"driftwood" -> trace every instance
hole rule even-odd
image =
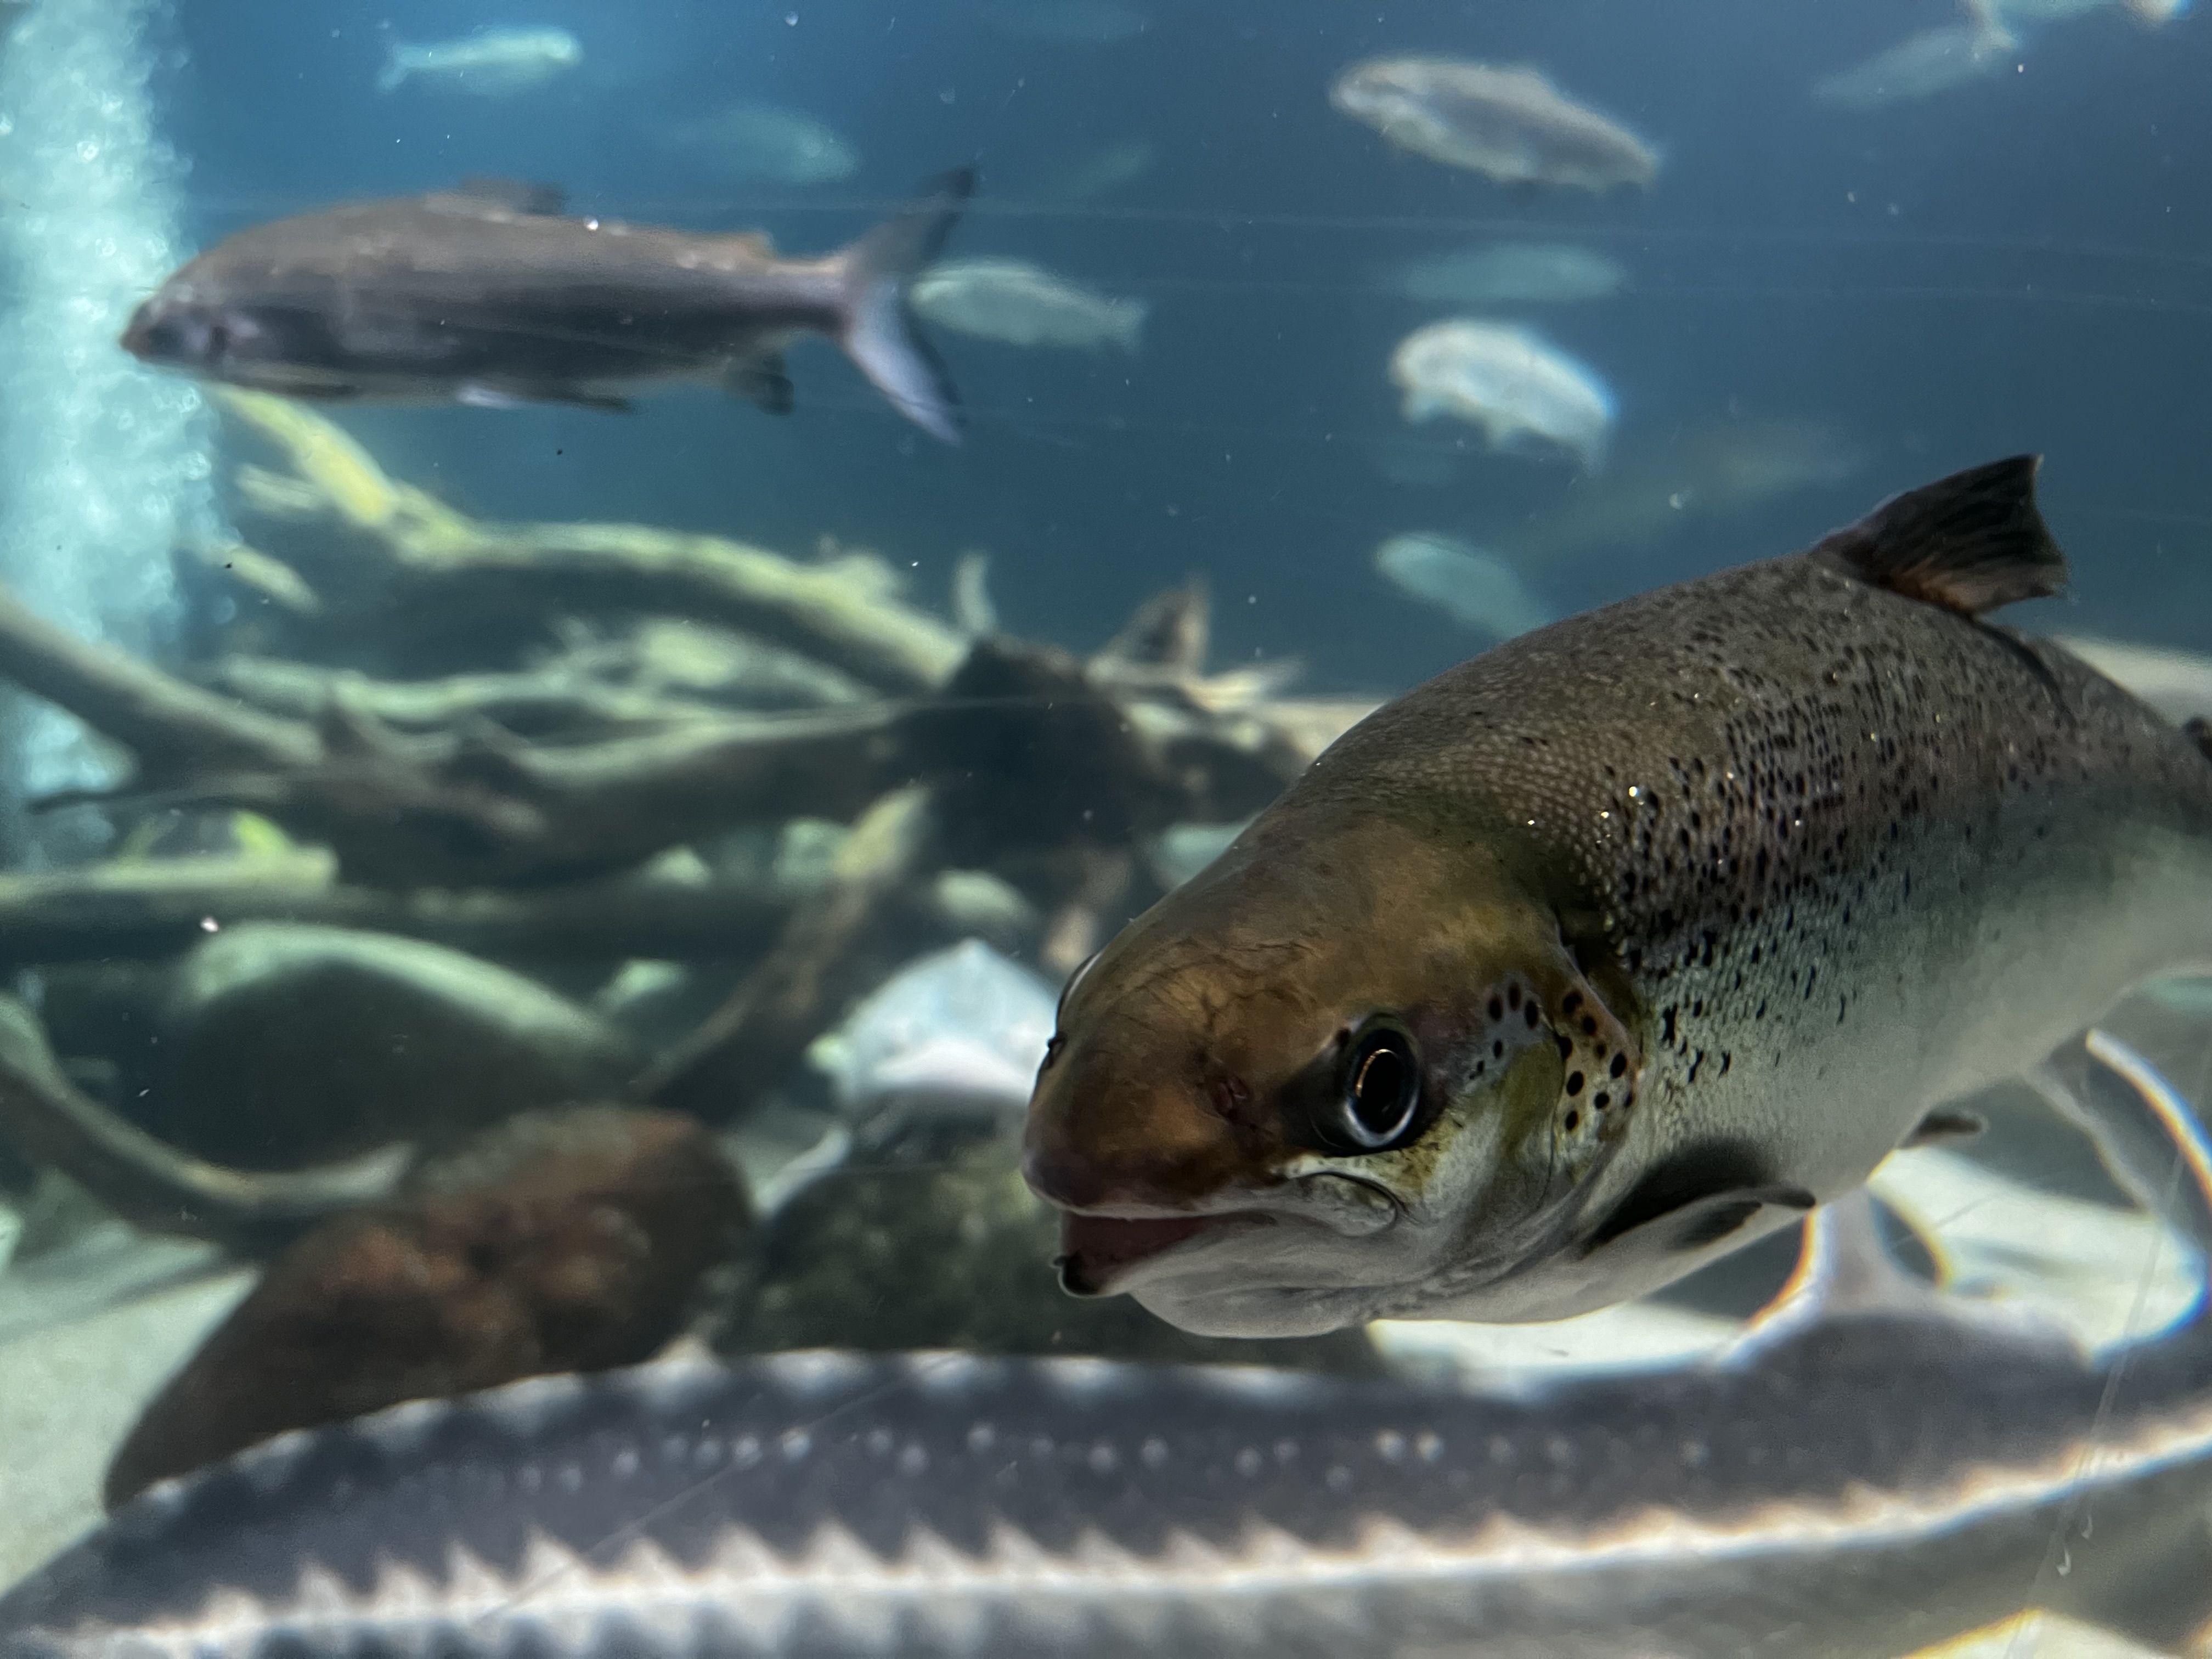
[[[64,1073],[33,1014],[13,999],[0,997],[0,1134],[30,1157],[70,1176],[118,1214],[153,1231],[204,1238],[248,1255],[274,1249],[322,1220],[384,1197],[394,1188],[410,1159],[407,1149],[397,1148],[325,1168],[267,1173],[238,1171],[192,1158],[144,1133],[78,1090]]]
[[[291,520],[307,533],[291,539],[315,562],[286,558],[330,612],[388,617],[394,627],[429,606],[443,627],[466,626],[474,616],[649,613],[724,623],[793,648],[889,694],[932,691],[957,669],[965,644],[956,630],[894,600],[886,568],[874,561],[805,564],[724,538],[622,525],[498,525],[480,523],[385,475],[357,445],[319,416],[276,397],[226,388],[216,393],[222,407],[281,453],[290,475],[246,474],[248,499],[270,518]],[[281,558],[295,548],[270,548]]]
[[[647,875],[520,891],[424,889],[404,892],[340,884],[328,855],[309,851],[282,857],[198,858],[102,865],[62,872],[0,876],[0,969],[116,959],[157,960],[178,954],[217,928],[257,920],[351,927],[424,939],[493,959],[749,961],[771,948],[810,890],[720,878],[689,882]],[[1004,887],[946,873],[917,882],[899,901],[921,939],[981,935],[1004,951],[1026,951],[1034,937],[1035,920]]]
[[[828,886],[794,911],[776,943],[720,1008],[685,1042],[635,1080],[633,1096],[717,1119],[738,1115],[799,1059],[809,1042],[866,988],[855,970],[867,945],[880,943],[890,912],[923,871],[935,838],[934,804],[925,788],[912,786],[887,794],[864,814],[836,859]]]
[[[116,861],[82,869],[0,876],[0,969],[114,959],[165,963],[216,930],[262,919],[344,927],[427,939],[494,959],[616,968],[641,958],[739,965],[743,975],[722,1006],[633,1079],[627,1097],[727,1120],[792,1080],[805,1047],[896,963],[934,945],[976,935],[1061,975],[1156,889],[1145,848],[1176,824],[1234,823],[1264,805],[1363,707],[1284,700],[1289,664],[1207,674],[1208,599],[1197,585],[1159,595],[1091,658],[997,635],[980,556],[961,562],[951,624],[905,603],[885,562],[856,552],[796,561],[724,538],[626,526],[490,525],[390,478],[337,427],[282,400],[224,391],[218,397],[284,464],[238,473],[250,540],[196,552],[201,579],[230,585],[242,607],[213,655],[175,674],[56,629],[0,592],[0,675],[80,717],[136,762],[111,804],[252,811],[288,833],[290,851]],[[0,1006],[0,1134],[148,1228],[196,1234],[251,1253],[387,1187],[392,1160],[270,1175],[222,1169],[168,1148],[73,1087],[28,1012]],[[712,851],[732,830],[775,829],[803,818],[852,825],[826,867]]]
[[[939,696],[911,706],[890,702],[784,715],[700,717],[647,732],[559,745],[531,744],[485,721],[428,732],[398,732],[349,698],[335,676],[319,721],[286,719],[247,708],[56,629],[0,593],[0,674],[44,695],[131,749],[141,768],[127,793],[260,811],[300,837],[331,846],[349,878],[393,886],[507,884],[592,876],[631,867],[664,849],[734,825],[806,816],[845,819],[909,777],[951,779],[943,812],[954,862],[987,866],[991,852],[1068,840],[1114,844],[1182,819],[1234,819],[1257,809],[1304,763],[1304,753],[1256,712],[1216,714],[1170,702],[1124,703],[1092,684],[1081,665],[1060,653],[990,641],[978,643]]]

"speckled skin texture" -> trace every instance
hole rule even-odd
[[[1396,816],[1442,818],[1522,844],[1584,954],[1595,945],[1626,973],[1645,1049],[1639,1105],[1651,1137],[1684,1142],[1717,1124],[1755,1123],[1798,1146],[1796,1176],[1824,1194],[1855,1171],[1869,1133],[1891,1146],[1936,1101],[2017,1071],[2092,1018],[2130,982],[2212,944],[2212,763],[2172,725],[2062,651],[1892,593],[1802,556],[1745,568],[1632,600],[1470,661],[1383,710],[1346,738],[1276,809],[1291,820],[1346,805]]]
[[[1067,1000],[1062,1051],[1039,1083],[1028,1135],[1031,1180],[1065,1206],[1111,1217],[1233,1212],[1240,1221],[1085,1288],[1131,1293],[1178,1324],[1249,1335],[1397,1313],[1493,1319],[1555,1318],[1655,1287],[1856,1184],[1941,1101],[2028,1067],[2142,976],[2212,957],[2212,766],[2190,737],[2062,651],[1869,582],[1818,550],[1677,585],[1524,636],[1422,685],[1349,732],[1209,871],[1125,931]],[[1387,1009],[1419,1039],[1432,1124],[1413,1146],[1367,1158],[1317,1157],[1285,1123],[1283,1103],[1338,1034]],[[1525,984],[1552,1046],[1498,1050],[1495,1002]]]

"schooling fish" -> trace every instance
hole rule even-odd
[[[189,262],[136,311],[122,343],[143,360],[212,379],[302,398],[399,399],[501,405],[549,400],[619,410],[629,390],[684,381],[718,383],[776,413],[790,409],[793,392],[781,353],[793,338],[811,331],[833,338],[901,412],[938,438],[957,440],[957,398],[934,353],[913,325],[905,299],[908,280],[933,259],[973,188],[973,173],[963,169],[939,180],[922,199],[838,253],[811,259],[782,258],[757,234],[703,234],[559,215],[549,193],[502,184],[343,206],[248,228]]]
[[[394,44],[377,82],[380,92],[392,92],[413,78],[482,95],[501,95],[533,87],[581,63],[582,49],[575,37],[564,28],[486,28],[460,39],[428,45]]]
[[[1599,194],[1620,185],[1650,185],[1658,173],[1662,157],[1650,144],[1614,121],[1565,95],[1539,70],[1437,58],[1405,57],[1370,59],[1346,69],[1331,87],[1330,101],[1337,110],[1376,128],[1392,144],[1443,162],[1484,173],[1502,184],[1574,185]]]
[[[2212,958],[2212,766],[2196,729],[2179,730],[2062,649],[1990,625],[1983,612],[2061,587],[2066,565],[2033,503],[2033,457],[1969,471],[1894,498],[1807,551],[1671,586],[1520,636],[1389,703],[1338,741],[1208,869],[1126,928],[1067,987],[1025,1127],[1027,1177],[1066,1216],[1062,1282],[1078,1295],[1129,1293],[1170,1322],[1210,1335],[1311,1334],[1387,1316],[1510,1322],[1562,1317],[1655,1289],[1861,1183],[1893,1148],[1970,1127],[1946,1102],[2027,1069],[2141,979]]]
[[[1226,1656],[1617,1659],[1623,1655],[1883,1659],[2038,1606],[2169,1646],[2212,1614],[2202,1516],[2212,1493],[2212,1328],[2205,1310],[2100,1363],[2059,1339],[1983,1316],[1899,1278],[1881,1256],[1863,1197],[1813,1228],[1803,1290],[1742,1346],[1708,1364],[1480,1389],[1094,1361],[797,1353],[720,1367],[670,1363],[587,1379],[543,1379],[281,1438],[152,1491],[0,1601],[0,1659],[266,1659],[275,1655],[574,1659],[987,1659]]]

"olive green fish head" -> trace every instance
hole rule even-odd
[[[1061,1282],[1078,1295],[1129,1294],[1172,1323],[1201,1334],[1258,1335],[1318,1332],[1379,1316],[1435,1311],[1555,1250],[1575,1227],[1578,1197],[1622,1135],[1635,1087],[1638,1043],[1587,979],[1525,874],[1432,826],[1366,811],[1263,819],[1208,870],[1134,922],[1070,981],[1028,1114],[1024,1166],[1031,1187],[1065,1212]]]

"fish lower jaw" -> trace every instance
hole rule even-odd
[[[1274,1217],[1246,1212],[1131,1218],[1070,1212],[1063,1214],[1060,1250],[1054,1262],[1063,1290],[1081,1297],[1102,1297],[1127,1293],[1164,1260],[1218,1237],[1223,1233],[1273,1224]]]

